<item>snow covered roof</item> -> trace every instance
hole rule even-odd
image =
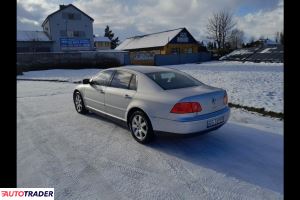
[[[219,60],[229,60],[242,61],[261,62],[283,62],[283,47],[282,45],[279,45],[271,47],[267,46],[265,47],[263,46],[259,47],[245,48],[236,50],[220,58]]]
[[[96,36],[98,37],[94,37],[94,41],[97,42],[110,42],[110,41],[108,37],[100,36]]]
[[[265,48],[261,51],[257,53],[272,53],[272,50],[276,50],[278,48],[274,47],[272,48]]]
[[[115,48],[118,50],[123,50],[138,49],[142,48],[159,47],[164,46],[170,41],[180,32],[185,28],[177,28],[179,29],[170,30],[162,32],[154,33],[145,35],[130,37],[132,38],[128,38],[124,41],[117,47]]]
[[[44,31],[22,31],[18,30],[17,33],[17,41],[51,41],[47,35]]]

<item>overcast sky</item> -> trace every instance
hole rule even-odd
[[[234,19],[237,23],[237,27],[245,32],[246,39],[252,37],[257,38],[264,36],[273,39],[276,31],[283,31],[283,0],[140,0],[63,0],[59,1],[55,0],[17,0],[17,30],[42,30],[41,25],[44,19],[53,12],[59,9],[59,4],[69,4],[71,3],[93,18],[94,18],[94,34],[103,35],[105,26],[109,25],[115,34],[121,41],[128,37],[156,32],[183,27],[187,28],[197,40],[206,40],[206,26],[208,18],[212,13],[223,9],[230,10],[234,15]]]

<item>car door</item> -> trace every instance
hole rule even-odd
[[[105,110],[105,92],[106,88],[110,81],[113,73],[114,73],[114,70],[106,70],[102,72],[101,72],[97,75],[91,79],[91,81],[90,86],[86,88],[85,93],[85,97],[84,97],[87,108],[88,107],[104,112]]]
[[[111,114],[119,118],[124,119],[125,119],[125,116],[126,110],[129,104],[136,93],[137,86],[136,79],[136,75],[126,71],[118,70],[117,70],[112,79],[110,85],[106,88],[105,99],[105,106],[106,112]]]

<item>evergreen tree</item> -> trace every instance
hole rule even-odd
[[[207,47],[205,45],[203,41],[202,40],[199,44],[198,51],[207,51]]]
[[[104,37],[110,38],[109,39],[111,42],[111,49],[115,49],[118,45],[119,44],[119,40],[118,37],[114,38],[114,32],[113,34],[112,29],[111,31],[108,25],[107,25],[105,29],[105,32]]]
[[[213,50],[213,43],[209,41],[207,45],[207,48],[211,50],[212,48]]]
[[[119,44],[119,40],[117,36],[116,38],[111,41],[111,45],[112,49],[115,49]]]
[[[104,37],[108,37],[111,41],[113,39],[114,35],[114,33],[112,33],[112,29],[111,31],[108,25],[107,25],[105,29],[105,32]]]

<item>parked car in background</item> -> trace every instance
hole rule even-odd
[[[183,72],[173,69],[161,67],[141,66],[125,66],[127,67],[112,68],[103,70],[99,73],[90,79],[84,79],[82,84],[78,85],[74,90],[73,97],[75,108],[78,113],[84,114],[89,111],[106,115],[126,122],[135,140],[141,143],[148,143],[153,137],[155,132],[166,132],[180,134],[186,134],[204,131],[210,131],[219,128],[227,122],[230,114],[230,110],[228,106],[228,98],[225,90],[207,85],[203,83]]]

